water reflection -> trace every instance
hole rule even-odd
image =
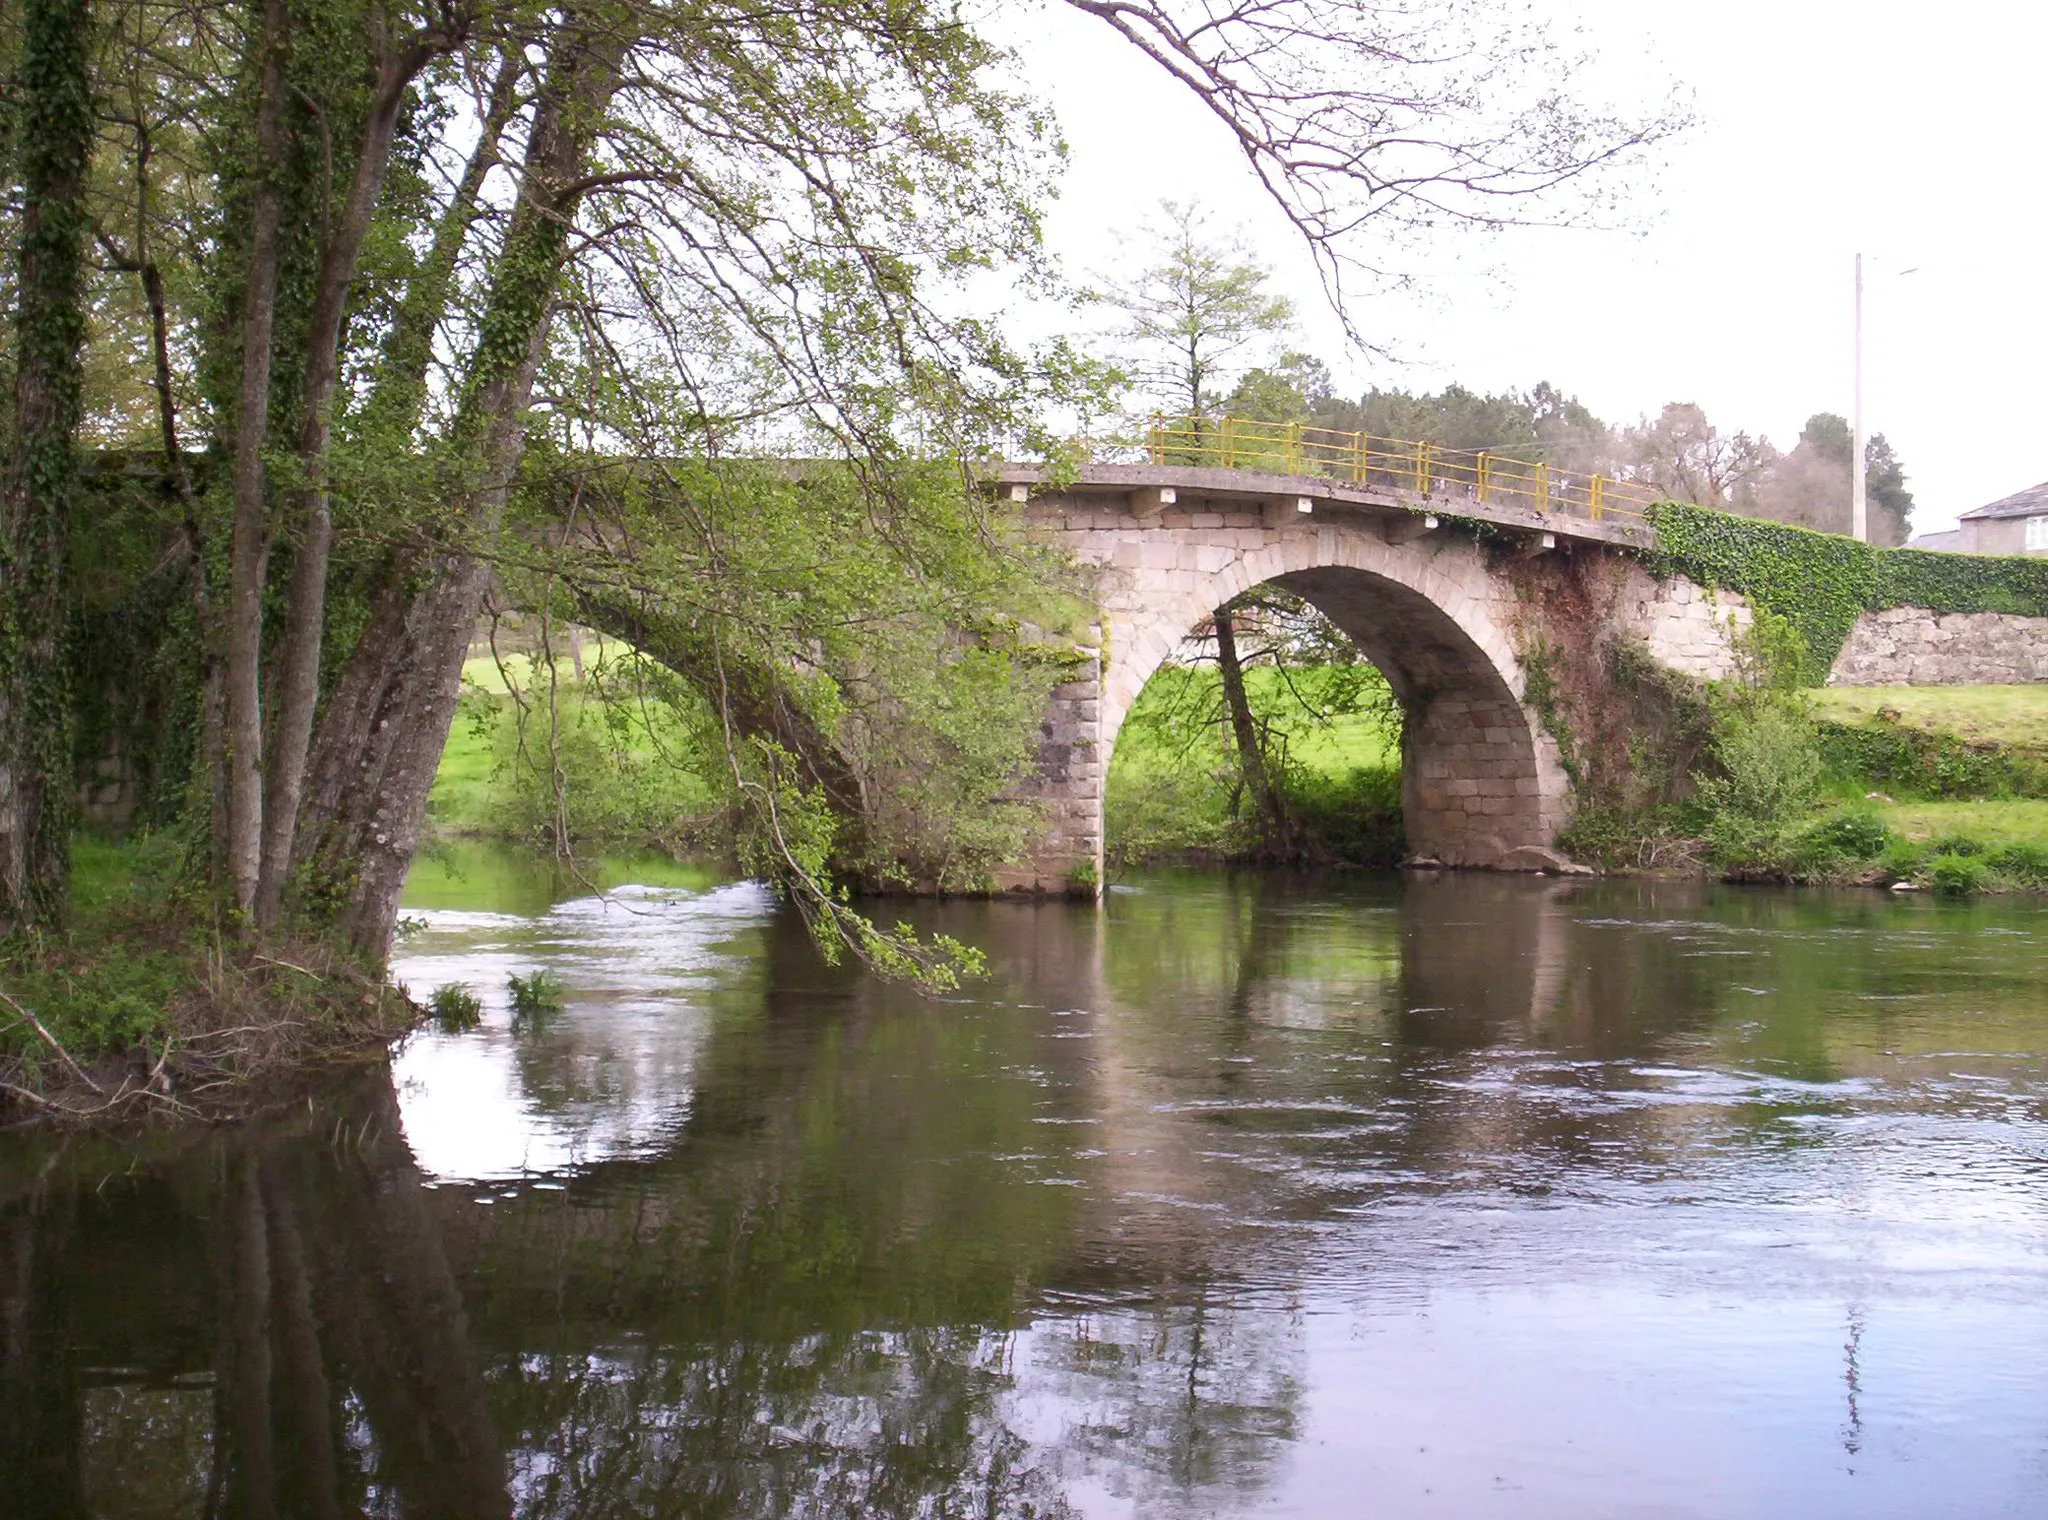
[[[1322,882],[1219,876],[1145,879],[1095,913],[1060,905],[958,904],[920,911],[991,952],[993,978],[939,1005],[819,962],[796,924],[750,887],[674,885],[514,914],[433,907],[397,969],[416,991],[460,979],[487,995],[483,1029],[410,1041],[391,1069],[254,1129],[132,1142],[19,1140],[0,1153],[0,1512],[25,1515],[452,1516],[1435,1514],[1890,1514],[2031,1512],[2048,1490],[2048,1326],[2042,1325],[2048,940],[2039,910],[1649,885],[1440,878]],[[514,1023],[503,977],[544,965],[572,989],[562,1014]]]

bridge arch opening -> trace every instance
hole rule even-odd
[[[1553,744],[1521,699],[1524,673],[1498,611],[1469,595],[1473,569],[1484,575],[1479,548],[1469,543],[1419,553],[1313,531],[1288,535],[1290,543],[1248,552],[1236,545],[1194,546],[1203,568],[1124,575],[1105,631],[1112,651],[1103,673],[1098,736],[1106,775],[1124,723],[1146,685],[1212,612],[1257,585],[1296,596],[1320,613],[1384,676],[1403,712],[1399,753],[1400,805],[1408,859],[1471,867],[1537,867],[1563,824],[1568,788]],[[1431,563],[1447,556],[1471,561],[1469,565]]]
[[[1277,583],[1266,583],[1199,622],[1151,675],[1118,726],[1110,748],[1102,802],[1105,859],[1115,867],[1201,859],[1390,866],[1403,859],[1400,748],[1405,706],[1366,654],[1312,604]]]

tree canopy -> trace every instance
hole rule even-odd
[[[147,779],[142,812],[188,839],[192,902],[245,949],[302,934],[374,963],[385,952],[480,618],[492,606],[617,628],[650,662],[634,699],[687,706],[749,864],[803,901],[830,941],[925,975],[944,959],[845,910],[847,880],[974,886],[1027,826],[1007,797],[1033,756],[1033,703],[1080,635],[1063,579],[970,484],[979,461],[1042,442],[1045,420],[1101,391],[1103,373],[1062,343],[1022,346],[986,315],[986,283],[1058,288],[1039,230],[1060,162],[1056,129],[1003,54],[948,0],[835,0],[766,9],[722,0],[208,0],[35,0],[0,19],[5,79],[6,472],[0,475],[0,919],[10,928],[61,926],[69,795],[104,764]],[[1563,92],[1573,56],[1510,5],[1436,0],[1400,12],[1296,0],[1257,6],[1069,1],[1191,92],[1317,259],[1332,292],[1436,226],[1602,215],[1628,166],[1680,122],[1668,104],[1622,115]],[[1170,286],[1215,298],[1181,377],[1196,411],[1218,397],[1235,335],[1273,331],[1286,313],[1242,260],[1206,263],[1187,223],[1180,253],[1131,288],[1131,319],[1187,338]]]

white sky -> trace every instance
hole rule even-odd
[[[1005,11],[999,30],[1021,50],[1029,82],[1052,101],[1072,151],[1069,172],[1047,228],[1054,248],[1077,273],[1115,268],[1118,231],[1131,232],[1160,198],[1199,199],[1222,225],[1237,224],[1302,308],[1304,345],[1331,362],[1346,392],[1375,382],[1430,389],[1452,380],[1486,391],[1553,381],[1611,421],[1629,421],[1672,400],[1698,401],[1721,428],[1760,431],[1789,448],[1809,413],[1851,411],[1851,256],[1866,252],[1866,425],[1890,436],[1916,493],[1915,531],[1948,526],[1957,513],[2048,478],[2048,445],[2040,424],[2048,394],[2048,297],[2043,297],[2045,105],[2038,75],[2048,44],[2048,8],[2015,0],[1959,0],[1937,7],[1835,0],[1536,1],[1599,53],[1606,70],[1690,91],[1699,121],[1636,186],[1641,233],[1526,230],[1471,242],[1469,256],[1430,267],[1431,297],[1361,304],[1358,315],[1399,353],[1398,365],[1347,355],[1299,248],[1213,120],[1103,25],[1057,4]]]

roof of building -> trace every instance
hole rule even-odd
[[[1963,520],[1974,520],[2025,517],[2048,514],[2048,482],[2044,482],[1976,509],[1960,514]]]
[[[1920,550],[1943,551],[1954,551],[1962,548],[1963,532],[1959,529],[1920,534],[1913,536],[1906,547]]]

